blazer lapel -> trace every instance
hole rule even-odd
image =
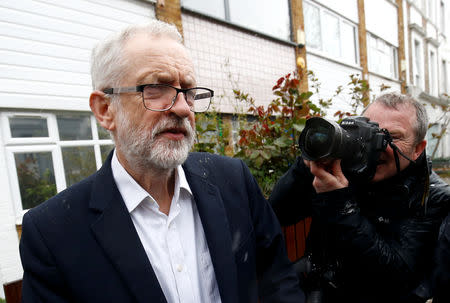
[[[97,217],[91,228],[98,242],[112,262],[124,281],[135,297],[138,302],[146,303],[151,302],[157,302],[166,303],[166,300],[137,233],[135,229],[127,209],[115,183],[112,174],[110,156],[99,172],[93,186],[93,192],[91,196],[90,207],[97,213]]]
[[[193,194],[199,213],[208,245],[218,285],[222,303],[234,303],[239,301],[238,296],[237,271],[233,253],[231,248],[232,242],[229,225],[221,196],[218,188],[207,181],[203,174],[197,174],[190,169],[197,169],[190,166],[189,161],[184,165],[186,177]]]

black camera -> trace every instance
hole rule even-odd
[[[372,179],[375,173],[378,160],[381,152],[387,148],[389,135],[385,130],[380,129],[378,123],[371,121],[365,117],[356,117],[344,118],[340,124],[318,117],[314,117],[307,120],[299,139],[299,145],[303,158],[314,161],[321,159],[330,158],[341,159],[341,167],[344,174],[348,179],[355,182],[368,181]]]

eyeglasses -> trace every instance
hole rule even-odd
[[[208,109],[215,91],[202,87],[197,87],[185,89],[181,89],[165,84],[145,84],[134,87],[130,87],[108,88],[103,90],[104,93],[109,94],[115,94],[139,92],[142,94],[143,103],[145,108],[149,110],[161,112],[169,110],[172,108],[176,101],[179,93],[183,93],[186,101],[191,111],[196,112],[204,112]]]

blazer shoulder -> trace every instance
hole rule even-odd
[[[73,213],[78,209],[88,205],[92,191],[92,187],[95,179],[95,174],[94,174],[69,187],[35,207],[29,210],[25,215],[30,216],[36,221],[44,221],[50,220],[54,222],[58,220],[64,220],[64,217],[69,213]]]
[[[204,152],[191,152],[188,157],[187,162],[198,161],[201,163],[205,163],[207,164],[212,162],[216,164],[219,163],[235,163],[242,162],[242,160],[225,156],[210,153]]]
[[[190,154],[183,166],[186,169],[191,173],[193,173],[203,177],[210,177],[214,175],[223,176],[236,174],[239,170],[242,173],[243,169],[247,169],[247,167],[242,160],[238,159],[214,154],[202,152],[195,152]]]

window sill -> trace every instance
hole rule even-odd
[[[379,77],[384,79],[388,81],[394,82],[400,84],[401,82],[401,81],[395,78],[393,78],[389,76],[384,75],[376,72],[373,72],[369,70],[369,76],[371,75]]]
[[[326,55],[321,52],[312,49],[308,49],[307,47],[306,51],[307,55],[313,55],[322,58],[340,65],[344,65],[344,66],[357,69],[361,71],[362,71],[362,69],[359,65],[342,61],[342,59],[335,58],[329,57],[331,56]]]

